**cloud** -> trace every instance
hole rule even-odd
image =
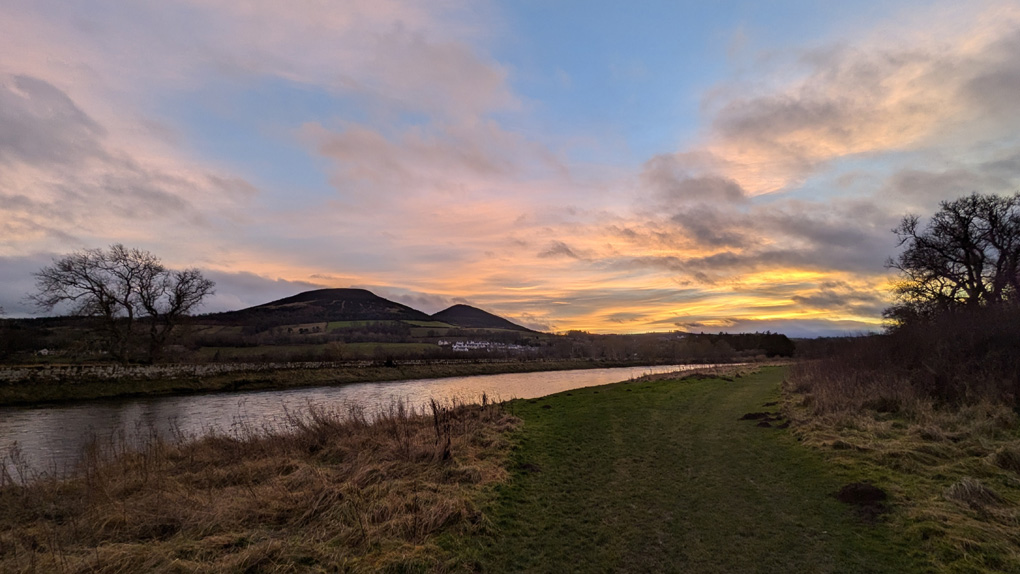
[[[0,203],[0,225],[5,237],[0,252],[10,255],[94,247],[116,242],[151,244],[173,236],[183,245],[181,230],[190,229],[189,238],[199,242],[214,234],[212,225],[237,220],[236,207],[253,199],[257,190],[241,177],[188,163],[167,155],[149,155],[153,148],[139,145],[104,125],[69,93],[45,79],[25,74],[0,74]]]
[[[28,300],[28,296],[35,292],[35,279],[32,274],[38,271],[43,267],[52,263],[52,258],[45,255],[35,254],[20,256],[6,256],[0,255],[0,266],[4,271],[0,275],[0,308],[4,309],[7,317],[21,318],[36,315],[40,310]]]
[[[999,5],[954,21],[951,32],[941,21],[926,35],[913,30],[867,34],[850,44],[831,44],[806,51],[784,69],[772,70],[774,77],[797,77],[784,85],[756,85],[738,82],[718,87],[706,100],[703,107],[712,117],[698,153],[717,157],[723,173],[752,195],[794,188],[831,162],[851,156],[919,149],[946,142],[1011,135],[1018,123],[1012,101],[1020,79],[1020,68],[1014,56],[1020,41],[1020,17],[1016,11],[1003,11]],[[992,13],[997,17],[993,24],[986,21]]]
[[[360,287],[367,289],[384,298],[392,300],[431,315],[459,303],[469,304],[465,299],[434,294],[398,288],[391,286],[364,285]]]
[[[745,192],[737,181],[710,173],[704,175],[707,157],[684,154],[660,154],[645,162],[640,173],[640,182],[643,188],[651,192],[664,203],[687,203],[699,201],[722,202],[743,202],[747,197]]]
[[[73,164],[101,153],[99,141],[105,134],[105,130],[86,114],[62,91],[46,81],[26,75],[0,76],[0,162],[8,164],[23,162],[42,165],[54,165]]]
[[[201,313],[212,313],[242,309],[270,302],[291,296],[304,291],[323,288],[325,285],[303,281],[295,281],[278,278],[269,278],[248,272],[233,273],[216,270],[202,270],[205,277],[216,282],[215,294],[207,298],[200,309]]]
[[[306,124],[299,131],[301,138],[315,149],[317,153],[330,160],[334,174],[332,182],[342,196],[355,192],[372,197],[432,193],[454,200],[470,197],[478,193],[490,194],[512,182],[562,175],[566,169],[551,152],[517,134],[506,131],[493,121],[480,120],[454,125],[441,123],[408,128],[389,137],[379,130],[356,124],[347,125],[338,130],[330,130],[319,124]]]
[[[99,87],[135,96],[153,88],[196,90],[211,79],[244,82],[273,77],[300,85],[322,87],[337,95],[352,98],[383,113],[404,112],[435,114],[451,119],[516,109],[521,105],[507,85],[508,70],[476,47],[488,33],[498,32],[498,26],[484,4],[455,0],[424,4],[407,0],[351,0],[338,4],[307,0],[288,2],[223,0],[144,3],[129,6],[110,0],[71,3],[59,0],[16,2],[0,13],[0,46],[10,54],[24,54],[20,65],[41,75],[43,69],[66,80],[75,77],[80,87]]]
[[[881,295],[870,290],[862,290],[844,281],[828,281],[820,284],[817,290],[805,295],[794,295],[790,298],[797,303],[807,307],[829,311],[842,311],[864,316],[879,316],[889,305],[888,297]]]
[[[543,258],[566,257],[572,259],[581,259],[581,256],[579,255],[565,243],[561,241],[554,241],[544,250],[538,254],[538,257]]]
[[[980,107],[982,116],[1006,121],[1008,125],[1016,126],[1016,95],[1020,89],[1020,63],[1015,56],[1020,50],[1020,29],[1016,29],[1017,22],[1014,15],[1011,22],[1007,17],[1007,26],[1011,24],[1013,28],[1008,28],[999,36],[994,36],[969,62],[971,73],[960,88],[960,95],[969,102]]]

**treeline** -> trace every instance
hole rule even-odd
[[[600,335],[577,331],[570,331],[563,338],[553,343],[557,350],[557,356],[565,358],[584,358],[614,360],[650,360],[662,362],[723,362],[764,357],[791,357],[794,352],[794,343],[784,335],[772,333],[728,334],[697,334],[681,332],[626,335]]]
[[[615,334],[606,335],[575,331],[559,335],[536,332],[417,327],[397,320],[331,325],[324,322],[280,327],[213,327],[183,323],[174,344],[166,348],[164,362],[301,361],[364,359],[378,360],[475,358],[572,359],[658,363],[729,362],[766,357],[788,357],[794,354],[794,343],[784,335],[770,332],[739,334],[652,333],[627,335]],[[112,360],[104,350],[102,337],[89,328],[87,318],[56,318],[52,319],[9,320],[0,325],[0,359],[9,362],[89,362]],[[473,341],[489,343],[489,347],[466,352],[454,352],[450,344],[439,346],[440,342]]]

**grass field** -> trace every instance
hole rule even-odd
[[[204,347],[199,350],[198,355],[200,359],[210,360],[218,355],[219,359],[224,361],[235,360],[258,360],[287,361],[296,356],[321,356],[324,360],[329,343],[308,345],[265,345],[249,347]],[[353,359],[367,358],[368,359],[377,358],[378,353],[395,355],[399,357],[419,355],[427,351],[435,351],[439,346],[431,343],[383,343],[368,342],[364,343],[343,343],[344,358]]]
[[[373,320],[369,321],[334,321],[328,322],[326,329],[329,331],[348,328],[356,328],[365,327],[370,325],[383,324],[390,324],[399,323],[399,321],[385,320]]]
[[[787,430],[757,427],[755,421],[737,420],[747,412],[769,410],[764,404],[777,400],[783,370],[774,368],[732,381],[717,380],[663,381],[628,383],[565,392],[538,400],[512,403],[512,412],[524,420],[512,457],[513,473],[509,482],[496,488],[485,510],[492,525],[490,534],[466,539],[449,537],[443,543],[476,569],[487,572],[923,572],[926,568],[883,521],[868,523],[832,495],[854,477],[835,473],[819,454],[800,446]]]
[[[441,321],[404,321],[404,323],[408,324],[415,327],[436,328],[443,328],[448,329],[455,328],[455,326]]]

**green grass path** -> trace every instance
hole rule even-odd
[[[486,513],[492,521],[491,534],[449,543],[457,554],[483,572],[795,572],[904,572],[925,571],[910,558],[915,553],[895,544],[887,526],[865,524],[831,495],[849,480],[835,475],[818,455],[800,446],[787,430],[757,427],[754,421],[737,421],[746,412],[769,410],[762,404],[778,398],[783,369],[773,368],[736,380],[664,381],[619,384],[571,391],[532,401],[518,401],[512,406],[525,422],[512,462],[516,469],[509,483],[497,489]]]

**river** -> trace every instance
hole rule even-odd
[[[42,473],[59,476],[74,467],[85,443],[95,439],[109,443],[136,444],[153,435],[195,437],[210,433],[231,433],[242,427],[285,428],[289,414],[306,412],[310,405],[326,408],[343,407],[348,404],[360,405],[371,413],[400,401],[419,407],[432,398],[442,401],[478,402],[483,394],[494,400],[538,397],[566,390],[633,379],[646,374],[689,370],[706,365],[671,365],[522,373],[348,384],[339,386],[304,388],[284,390],[94,401],[80,404],[33,407],[0,407],[0,454],[4,469],[17,480]]]

